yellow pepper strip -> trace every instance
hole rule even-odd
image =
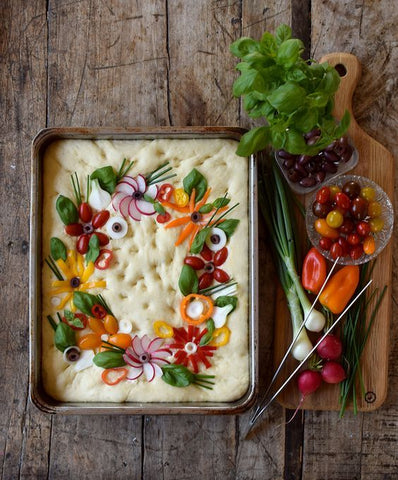
[[[174,190],[173,195],[176,203],[179,207],[183,207],[187,206],[189,201],[189,197],[187,193],[181,188],[177,188],[179,189]]]
[[[69,301],[72,299],[72,293],[68,293],[70,294],[66,295],[57,307],[57,309],[62,310],[68,302]]]
[[[55,296],[64,293],[72,292],[73,291],[72,287],[68,286],[70,287],[59,287],[51,290],[50,292],[50,296]]]
[[[89,262],[87,266],[82,273],[81,279],[81,283],[83,283],[87,282],[87,281],[94,272],[95,268],[94,264],[93,262]]]
[[[216,329],[213,333],[213,339],[209,344],[210,346],[219,347],[226,345],[229,342],[231,333],[230,329],[226,326]]]
[[[65,288],[70,287],[70,281],[68,280],[53,280],[51,283],[52,286],[55,287],[61,287]]]
[[[79,278],[80,277],[84,276],[85,269],[84,266],[84,259],[82,255],[78,254],[77,253],[76,266]],[[84,282],[89,278],[88,276],[86,280],[81,280]],[[94,272],[94,269],[93,270]]]
[[[77,289],[80,291],[84,291],[93,288],[105,288],[106,286],[106,281],[102,280],[100,281],[87,282],[82,284],[81,284],[79,288]]]
[[[65,263],[63,259],[59,258],[56,262],[57,265],[66,278],[70,278],[69,279],[73,277],[73,274],[66,263]]]
[[[163,338],[169,338],[173,337],[173,327],[169,324],[166,322],[160,320],[154,322],[153,327],[155,333],[158,337]]]
[[[74,277],[78,276],[78,272],[76,266],[76,256],[77,252],[72,250],[68,250],[67,255],[67,264],[69,267],[73,277]]]

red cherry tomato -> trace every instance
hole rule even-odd
[[[96,235],[98,237],[100,246],[104,246],[108,244],[109,242],[109,237],[105,234],[101,232],[95,232],[94,235]],[[90,236],[91,237],[92,233]]]
[[[71,223],[73,224],[66,225],[65,228],[65,233],[71,236],[80,236],[83,232],[83,226],[79,223]]]
[[[320,188],[317,193],[316,196],[316,200],[321,204],[325,204],[329,202],[331,195],[329,187],[325,186],[321,188]]]
[[[365,221],[361,221],[357,224],[356,228],[357,232],[360,236],[365,237],[369,235],[371,228],[369,223]]]
[[[213,253],[212,252],[206,244],[205,243],[201,252],[202,253],[200,253],[204,260],[209,261],[211,261],[213,257]]]
[[[359,244],[361,240],[359,234],[355,233],[352,233],[347,236],[347,243],[348,241],[349,245],[354,246]]]
[[[362,244],[361,244],[351,247],[350,253],[350,257],[354,260],[358,259],[362,256],[363,252],[363,248]]]
[[[341,245],[337,242],[334,242],[330,249],[330,254],[333,259],[343,256],[343,249]]]
[[[62,317],[62,321],[68,325],[74,330],[82,330],[86,328],[88,319],[86,315],[82,313],[75,313],[74,316],[75,317],[79,319],[82,323],[83,326],[82,327],[78,327],[68,322],[68,320],[64,317]]]
[[[96,268],[100,270],[104,270],[108,268],[113,257],[113,254],[111,250],[107,249],[101,249],[97,258],[94,264]]]
[[[230,277],[224,270],[217,268],[216,268],[213,273],[214,277],[215,280],[220,283],[224,283],[228,281],[229,281]]]
[[[94,215],[92,221],[92,225],[94,229],[100,228],[104,226],[107,222],[108,221],[110,216],[110,212],[106,210],[102,210]]]
[[[333,242],[330,238],[326,237],[321,237],[319,241],[319,245],[321,249],[328,251],[329,251],[333,243]]]
[[[344,234],[348,234],[354,231],[355,227],[354,222],[349,218],[344,218],[343,224],[340,226],[339,231]]]
[[[349,254],[350,250],[350,246],[346,239],[345,238],[340,236],[337,241],[337,242],[342,248],[342,256],[346,256]]]
[[[165,184],[163,184],[160,188],[157,195],[157,199],[161,202],[165,201],[169,201],[170,198],[173,192],[174,188],[171,184],[167,183]]]
[[[215,266],[219,266],[223,264],[226,260],[228,256],[228,251],[227,247],[223,247],[223,248],[215,253],[213,262]]]
[[[87,253],[89,246],[90,235],[86,234],[82,234],[84,235],[80,235],[76,245],[76,248],[79,253],[83,255]]]
[[[92,211],[91,207],[88,203],[84,202],[83,201],[80,205],[78,210],[79,216],[82,222],[87,223],[92,219]]]
[[[201,290],[207,288],[212,284],[213,280],[213,275],[214,274],[205,272],[199,278],[199,289]]]
[[[201,258],[193,256],[187,256],[184,260],[184,264],[191,266],[194,270],[200,270],[204,268],[205,264],[203,260]]]
[[[171,217],[170,213],[166,212],[163,214],[158,214],[156,218],[156,220],[157,222],[162,224],[163,223],[167,223],[171,218]]]
[[[341,192],[337,192],[334,199],[335,202],[338,207],[344,210],[348,210],[350,207],[351,203],[350,199],[345,193]]]

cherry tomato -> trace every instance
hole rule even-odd
[[[350,199],[354,199],[359,196],[361,188],[359,184],[357,182],[353,181],[349,181],[344,184],[342,190]]]
[[[375,190],[371,187],[363,187],[360,192],[360,196],[369,202],[374,200],[376,195],[376,194]]]
[[[335,228],[339,228],[343,223],[344,218],[342,214],[337,210],[331,210],[333,211],[329,212],[326,218],[326,221],[329,227]]]
[[[99,335],[105,334],[107,333],[106,331],[102,320],[98,318],[92,317],[91,316],[88,320],[88,325],[91,330],[95,333]]]
[[[337,258],[342,256],[343,254],[343,249],[341,245],[337,242],[333,243],[330,249],[330,253],[331,257],[335,260]]]
[[[321,188],[320,188],[316,194],[316,200],[321,204],[325,204],[329,202],[330,198],[330,191],[329,187],[325,186]]]
[[[162,184],[159,190],[157,195],[157,199],[161,202],[169,201],[174,189],[174,188],[171,184],[167,183],[163,184]]]
[[[102,210],[94,215],[92,221],[92,225],[94,229],[100,228],[104,226],[107,222],[108,221],[110,216],[110,212],[107,210]]]
[[[78,239],[76,246],[76,250],[81,254],[83,255],[87,253],[89,246],[90,235],[86,234],[82,234]]]
[[[212,251],[209,248],[206,243],[205,243],[201,252],[202,253],[200,253],[204,260],[209,261],[211,261],[213,257]]]
[[[358,259],[362,256],[363,252],[363,248],[362,244],[360,244],[358,245],[352,246],[350,252],[350,256],[353,260],[357,260]]]
[[[325,219],[317,219],[315,222],[315,229],[318,233],[324,237],[327,237],[332,239],[336,239],[340,236],[337,230],[333,228],[328,225]]]
[[[199,278],[199,289],[201,290],[207,288],[212,284],[213,280],[213,275],[214,274],[205,272]]]
[[[347,243],[348,241],[349,245],[354,246],[359,244],[361,240],[359,234],[357,233],[350,233],[347,237]]]
[[[226,260],[228,256],[228,251],[227,247],[223,247],[223,248],[215,253],[213,261],[215,266],[219,266],[223,264]]]
[[[200,258],[195,256],[187,256],[184,260],[184,264],[191,266],[194,270],[199,270],[203,269],[205,265],[204,261]]]
[[[162,224],[163,223],[167,223],[171,218],[171,214],[170,216],[169,212],[165,212],[164,214],[158,214],[156,218],[156,220],[157,222]]]
[[[340,236],[337,241],[337,242],[342,248],[342,255],[340,256],[346,256],[349,254],[350,250],[350,246],[346,239],[345,238]]]
[[[109,242],[109,237],[105,234],[101,232],[95,232],[94,234],[98,237],[100,246],[104,246],[108,244]],[[90,236],[90,238],[92,234],[93,235],[92,233]]]
[[[335,202],[338,207],[344,210],[348,210],[350,208],[351,202],[350,198],[344,193],[342,192],[337,192],[334,199]]]
[[[97,348],[101,345],[101,340],[100,336],[94,333],[90,333],[85,335],[78,339],[77,344],[78,347],[83,350],[89,350]]]
[[[79,216],[82,222],[86,223],[90,222],[90,221],[92,217],[92,210],[90,205],[86,202],[82,202],[80,205],[78,210]]]
[[[94,304],[92,308],[91,307],[91,311],[94,317],[101,319],[103,319],[107,314],[107,312],[103,306],[99,304]]]
[[[83,330],[87,325],[87,320],[88,320],[86,315],[82,313],[74,313],[74,317],[78,318],[82,323],[83,326],[82,327],[78,327],[69,322],[65,317],[62,317],[62,321],[68,325],[74,330]]]
[[[229,281],[230,277],[224,270],[217,268],[216,268],[213,273],[214,277],[215,280],[220,283],[224,283]]]
[[[108,342],[113,344],[119,347],[124,349],[128,348],[131,344],[132,339],[130,335],[125,333],[118,333],[109,337]]]
[[[373,218],[375,218],[381,216],[382,212],[382,208],[380,203],[376,201],[371,201],[368,206],[368,215]]]
[[[316,217],[321,218],[325,218],[330,211],[331,209],[331,205],[327,203],[323,204],[318,202],[314,202],[312,208],[313,213]]]
[[[113,257],[113,254],[111,250],[107,249],[101,249],[97,258],[94,264],[96,268],[100,270],[104,270],[108,268]]]
[[[173,194],[176,204],[180,207],[185,207],[189,202],[189,197],[187,193],[181,188],[177,188],[179,189],[175,189]]]
[[[365,218],[367,214],[368,208],[368,202],[364,199],[361,197],[357,197],[352,200],[352,201],[350,209],[350,212],[352,216],[355,220],[361,220]]]
[[[325,237],[321,237],[319,241],[319,245],[321,249],[328,251],[329,251],[333,243],[333,241],[329,238]]]
[[[330,186],[329,187],[330,193],[330,197],[332,201],[334,201],[336,193],[341,192],[340,186],[339,188],[337,185],[332,185]]]
[[[364,253],[368,255],[372,255],[375,251],[376,247],[375,242],[375,238],[374,240],[373,236],[370,235],[366,237],[363,242],[363,249]]]
[[[344,218],[343,222],[344,223],[340,226],[339,231],[344,234],[348,234],[354,231],[355,229],[354,222],[349,218]]]
[[[372,218],[369,220],[370,230],[375,233],[382,231],[382,230],[384,226],[384,221],[382,218],[378,217],[374,218]]]
[[[65,233],[71,236],[80,236],[83,232],[83,226],[79,223],[71,223],[73,224],[66,225],[65,228]]]
[[[357,232],[360,236],[365,237],[368,235],[369,235],[371,228],[369,223],[365,221],[361,221],[357,224],[356,229]]]
[[[119,326],[117,319],[113,316],[109,314],[105,316],[103,323],[105,329],[107,333],[111,334],[115,334],[118,332]]]

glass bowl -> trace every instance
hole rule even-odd
[[[336,172],[327,172],[323,181],[317,183],[312,186],[306,187],[302,186],[299,182],[294,182],[289,179],[289,173],[288,169],[284,167],[285,159],[280,156],[278,152],[275,152],[275,158],[278,165],[288,184],[293,191],[298,194],[307,194],[313,191],[318,189],[325,184],[338,176],[346,173],[354,168],[358,163],[359,157],[358,152],[353,143],[349,137],[345,137],[348,144],[352,147],[353,151],[351,157],[346,161],[340,161],[335,164],[337,168]],[[298,154],[296,157],[300,157]]]
[[[336,185],[341,188],[346,182],[353,181],[358,183],[362,188],[367,187],[372,187],[376,194],[373,201],[379,202],[382,208],[382,213],[380,217],[383,219],[384,223],[383,229],[379,232],[371,233],[375,240],[376,247],[374,253],[370,254],[363,253],[359,258],[354,260],[350,256],[342,257],[337,262],[342,265],[359,265],[367,262],[373,259],[380,254],[390,239],[393,229],[394,214],[392,205],[390,199],[380,186],[371,180],[365,177],[356,175],[341,175],[325,183],[326,186]],[[313,213],[312,206],[316,198],[315,192],[310,199],[306,211],[306,223],[307,233],[312,245],[316,248],[330,261],[334,261],[334,259],[328,251],[320,248],[319,243],[321,236],[315,229],[314,223],[317,218]],[[366,216],[365,220],[371,218]],[[319,190],[320,186],[316,189]]]

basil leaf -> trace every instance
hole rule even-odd
[[[75,333],[71,327],[64,322],[60,322],[57,326],[54,336],[54,343],[57,349],[64,353],[66,348],[76,345]]]
[[[169,364],[161,367],[163,372],[162,380],[172,386],[179,387],[185,387],[189,385],[194,382],[195,378],[194,374],[189,370],[185,366],[177,364]]]
[[[270,126],[261,126],[252,129],[244,134],[241,138],[236,153],[240,156],[248,156],[253,153],[257,152],[264,149],[268,144],[270,140]]]
[[[217,198],[213,203],[214,208],[218,209],[223,207],[229,204],[230,200],[230,199],[224,197],[222,198]]]
[[[239,223],[239,220],[235,219],[229,219],[217,224],[217,228],[219,228],[224,231],[228,238],[233,234],[237,227]]]
[[[98,257],[100,252],[100,247],[99,249],[100,244],[99,239],[97,235],[93,234],[90,239],[89,241],[89,245],[88,250],[86,256],[86,261],[87,263],[92,262],[94,263]]]
[[[83,328],[84,326],[83,322],[70,311],[69,310],[65,310],[64,312],[64,316],[68,324],[69,325],[78,328]]]
[[[198,293],[198,278],[196,273],[194,269],[190,266],[184,264],[180,275],[178,284],[181,292],[184,296],[186,296],[192,293]]]
[[[250,38],[246,37],[242,37],[234,42],[230,45],[230,50],[232,54],[240,58],[250,53],[258,50],[258,42]]]
[[[211,212],[213,209],[213,205],[210,203],[204,205],[199,209],[199,213],[204,214]]]
[[[236,309],[237,304],[238,300],[236,296],[220,296],[215,300],[214,305],[218,307],[224,307],[228,305],[232,305],[233,306],[233,310],[231,310],[231,312]]]
[[[59,259],[66,261],[67,257],[67,250],[64,244],[61,240],[56,237],[52,237],[50,241],[50,253],[52,258],[56,261]]]
[[[123,352],[108,351],[104,351],[96,354],[93,359],[93,363],[97,366],[105,369],[110,368],[114,368],[123,366],[126,364],[123,358]]]
[[[66,225],[78,222],[79,218],[77,209],[73,202],[67,197],[60,194],[56,201],[56,209],[59,215],[62,222]]]
[[[153,206],[154,206],[155,211],[161,215],[164,215],[166,212],[163,206],[158,202],[154,202]]]
[[[347,109],[345,112],[340,122],[340,123],[335,132],[335,136],[338,138],[342,136],[347,130],[350,124],[350,115]]]
[[[285,41],[291,38],[292,32],[291,28],[287,25],[285,24],[281,24],[276,30],[275,38],[276,40],[277,45],[279,46]]]
[[[77,291],[73,295],[73,302],[77,309],[78,309],[87,315],[92,316],[92,307],[99,303],[97,297],[91,294],[83,292]]]
[[[206,323],[206,326],[207,332],[201,339],[199,344],[202,346],[206,345],[212,340],[215,327],[214,321],[211,317]]]
[[[198,254],[202,251],[206,238],[210,230],[210,226],[199,231],[194,240],[191,246],[190,253]]]
[[[264,91],[266,86],[264,78],[258,71],[253,68],[249,68],[242,72],[240,76],[234,81],[233,88],[233,94],[236,98],[253,90]]]
[[[144,193],[143,195],[143,199],[148,202],[154,204],[155,202],[155,201],[152,197],[147,194]]]
[[[194,187],[195,189],[195,201],[199,201],[205,193],[207,189],[207,181],[203,175],[197,170],[193,169],[183,180],[183,184],[185,192],[190,196]]]
[[[277,110],[281,113],[291,114],[301,106],[303,105],[306,99],[306,92],[304,89],[294,82],[289,81],[279,87],[275,90],[268,96],[268,100],[271,105]]]
[[[304,46],[302,41],[298,39],[287,39],[280,45],[277,53],[276,60],[277,64],[282,65],[287,69],[291,68],[299,59],[301,54],[304,50]]]
[[[108,193],[112,194],[116,188],[117,180],[117,176],[112,167],[110,166],[106,166],[95,170],[91,175],[90,179],[97,179],[102,189],[106,190]]]

